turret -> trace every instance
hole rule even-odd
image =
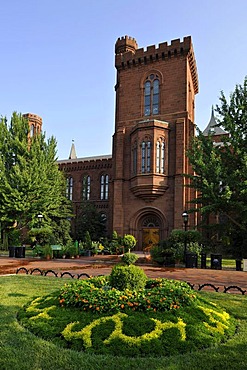
[[[130,51],[133,55],[134,54],[138,47],[136,40],[134,38],[127,36],[119,38],[118,39],[115,45],[115,53],[118,54],[122,54]]]
[[[25,113],[27,114],[23,114],[23,117],[27,119],[30,127],[30,137],[31,137],[36,134],[40,133],[42,130],[42,118],[39,116],[35,114],[29,113]]]
[[[224,130],[218,125],[214,115],[214,108],[212,105],[211,117],[209,122],[206,128],[204,129],[203,134],[205,136],[207,136],[212,135],[214,141],[219,143],[222,141],[222,137],[224,136],[228,136],[228,133]]]

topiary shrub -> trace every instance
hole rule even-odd
[[[127,265],[131,265],[135,263],[138,259],[138,255],[133,253],[129,253],[129,252],[123,255],[121,259],[124,264]]]
[[[139,267],[134,265],[124,266],[117,265],[112,268],[112,271],[109,277],[109,281],[111,286],[119,290],[126,290],[124,289],[135,290],[144,289],[147,279],[147,277],[143,270]]]
[[[135,247],[136,243],[136,240],[134,236],[130,234],[125,234],[123,238],[122,239],[123,244],[125,248],[125,250],[128,249],[126,250],[131,250]]]

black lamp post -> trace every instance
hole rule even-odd
[[[187,236],[186,234],[188,222],[188,215],[187,211],[184,211],[182,215],[184,224],[185,235],[184,240],[184,261],[186,264],[186,260],[187,246]]]

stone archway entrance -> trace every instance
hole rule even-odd
[[[150,249],[153,245],[157,245],[159,243],[160,239],[160,223],[158,218],[154,215],[150,216],[146,216],[143,220],[142,225],[142,248],[145,249]]]
[[[167,220],[165,216],[159,209],[151,207],[147,207],[140,210],[136,215],[131,218],[130,223],[130,232],[135,236],[137,240],[137,244],[135,248],[136,251],[142,251],[146,248],[150,248],[154,245],[158,244],[160,240],[167,238],[168,233],[168,229],[169,229]]]

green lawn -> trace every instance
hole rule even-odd
[[[239,320],[239,326],[236,335],[224,344],[207,349],[183,355],[159,358],[129,358],[87,354],[66,349],[59,348],[53,344],[35,336],[18,324],[16,316],[20,307],[34,297],[48,294],[52,291],[57,289],[65,283],[65,279],[38,276],[19,275],[15,276],[0,276],[1,301],[0,314],[0,370],[60,370],[84,369],[89,370],[137,369],[142,370],[151,369],[155,370],[168,369],[174,370],[211,369],[237,370],[246,369],[247,359],[247,296],[228,294],[200,292],[200,294],[220,305],[228,312]]]

